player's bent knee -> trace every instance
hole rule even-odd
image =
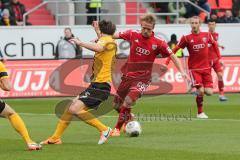
[[[221,72],[219,73],[217,73],[218,80],[221,81],[223,80],[223,76]]]
[[[74,114],[79,114],[80,111],[84,109],[86,108],[84,107],[86,107],[82,101],[75,99],[74,99],[72,103],[69,107],[69,110],[68,108],[69,113]]]
[[[205,93],[207,96],[211,96],[213,94],[213,90],[211,88],[207,88],[205,89]]]
[[[0,113],[0,115],[4,117],[8,117],[17,112],[13,111],[15,110],[13,109],[9,106],[3,101],[1,101],[1,106],[4,105],[6,106],[3,108],[3,109]]]
[[[200,96],[204,96],[204,89],[203,88],[199,88],[197,91],[197,94]]]
[[[72,114],[78,114],[79,110],[79,109],[76,103],[74,101],[69,107],[68,111]]]
[[[135,105],[135,99],[134,101],[131,97],[127,96],[124,101],[124,105],[129,108],[131,108],[131,106]]]
[[[77,114],[78,112],[78,111],[75,106],[70,106],[68,110],[69,112],[69,113],[73,114]]]
[[[114,109],[119,113],[120,111],[120,106],[122,105],[123,101],[119,96],[115,96],[113,102]]]

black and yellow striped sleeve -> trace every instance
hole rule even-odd
[[[0,79],[8,78],[9,77],[7,71],[6,67],[5,66],[1,61],[0,63]]]

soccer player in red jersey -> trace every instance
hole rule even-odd
[[[119,113],[118,121],[112,133],[112,136],[120,136],[120,130],[123,124],[131,120],[131,108],[141,96],[146,89],[149,85],[151,78],[152,69],[153,63],[157,55],[164,57],[170,57],[184,78],[188,78],[183,69],[180,62],[169,47],[167,43],[163,40],[155,35],[153,31],[155,24],[155,18],[151,15],[147,14],[140,18],[141,30],[128,30],[123,32],[115,33],[113,38],[118,39],[123,39],[130,42],[130,53],[128,59],[126,63],[122,68],[122,74],[123,72],[122,80],[117,90],[117,94],[115,97],[114,102]],[[98,32],[97,26],[95,28],[96,32]]]
[[[219,58],[214,48],[210,45],[209,48],[209,57],[210,65],[216,73],[218,78],[218,82],[219,96],[219,100],[222,101],[227,101],[227,99],[224,95],[224,90],[223,73],[223,67],[224,65],[222,61],[220,61],[220,56]],[[218,41],[219,37],[219,35],[216,31],[215,33],[216,23],[214,20],[210,19],[208,22],[209,33],[210,33],[215,41]],[[219,47],[223,49],[225,48],[223,47],[218,44]]]
[[[184,49],[185,47],[188,49],[189,55],[188,65],[190,77],[192,82],[193,87],[196,87],[197,91],[196,104],[197,102],[198,111],[197,118],[200,118],[205,119],[209,117],[203,112],[203,100],[204,94],[208,95],[212,95],[213,91],[212,92],[213,85],[211,73],[211,67],[209,63],[209,50],[208,45],[212,45],[213,49],[215,50],[216,56],[219,60],[221,58],[217,43],[213,38],[209,32],[204,32],[200,31],[200,26],[201,24],[199,16],[195,16],[190,19],[190,23],[192,30],[190,34],[182,36],[181,40],[173,50],[175,54],[180,48]]]

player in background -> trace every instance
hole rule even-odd
[[[135,104],[149,85],[151,80],[151,76],[153,63],[157,55],[164,57],[170,57],[181,74],[186,79],[186,75],[177,57],[173,53],[166,42],[162,39],[156,36],[153,31],[155,26],[155,16],[148,14],[141,17],[140,22],[141,26],[141,30],[127,30],[123,32],[115,33],[113,38],[118,39],[123,39],[130,42],[130,53],[128,57],[127,61],[121,70],[123,74],[121,82],[117,90],[117,94],[115,97],[114,102],[119,113],[118,120],[113,131],[111,135],[114,136],[120,136],[120,130],[124,123],[128,122],[131,118],[131,109]],[[95,31],[99,36],[99,30],[97,25],[95,22]]]
[[[42,146],[33,141],[30,137],[27,129],[23,121],[19,115],[7,104],[2,100],[0,100],[0,117],[2,117],[7,118],[10,122],[12,126],[22,137],[26,143],[28,150],[40,150]],[[4,64],[1,61],[0,64],[0,88],[5,91],[10,91],[11,89],[11,85],[7,71]]]
[[[220,56],[219,58],[213,46],[211,44],[209,47],[209,57],[210,65],[216,73],[218,78],[218,82],[219,96],[219,100],[222,101],[227,101],[227,99],[224,95],[224,90],[223,73],[223,69],[224,65],[222,61],[220,61]],[[215,41],[218,41],[219,37],[219,35],[216,31],[215,33],[216,25],[216,21],[212,19],[211,18],[208,22],[208,25],[209,31]],[[225,47],[218,44],[219,47],[223,49]]]
[[[90,50],[95,51],[93,67],[93,74],[91,78],[91,83],[87,89],[74,99],[70,105],[66,110],[59,121],[56,129],[53,135],[46,140],[40,143],[43,144],[62,144],[61,137],[65,130],[69,125],[72,119],[73,115],[77,116],[78,118],[82,120],[86,123],[96,128],[101,134],[99,139],[98,144],[102,144],[106,142],[108,137],[109,137],[111,132],[111,128],[106,126],[97,119],[93,114],[88,111],[91,109],[96,109],[101,103],[107,99],[110,94],[111,88],[110,83],[112,80],[112,65],[115,60],[116,51],[117,49],[117,45],[112,37],[117,27],[110,21],[103,20],[99,22],[100,34],[100,38],[96,43],[88,42],[83,42],[80,40],[75,38],[70,40],[70,42]]]
[[[189,72],[193,87],[197,88],[197,94],[196,101],[198,109],[197,118],[204,119],[208,118],[208,117],[203,111],[203,100],[204,94],[208,95],[208,96],[212,95],[213,91],[212,92],[213,85],[211,73],[211,67],[209,63],[209,51],[208,44],[212,45],[212,46],[215,51],[216,55],[219,59],[221,58],[217,42],[214,40],[209,32],[203,32],[200,30],[201,22],[199,17],[197,16],[193,16],[190,20],[191,29],[192,29],[190,34],[182,36],[181,40],[173,50],[175,54],[180,48],[184,49],[185,47],[188,49],[189,55],[188,64]]]

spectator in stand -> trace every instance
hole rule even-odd
[[[185,18],[189,18],[194,16],[198,16],[199,12],[198,13],[194,6],[189,3],[185,3],[186,12],[185,17]],[[189,0],[193,2],[195,1],[193,0]]]
[[[4,9],[2,12],[2,17],[0,21],[0,26],[8,26],[17,25],[16,21],[11,17],[10,16],[9,10],[8,9]]]
[[[211,8],[207,1],[208,0],[196,0],[198,5],[199,6],[205,10],[209,12],[211,12]]]
[[[172,34],[169,43],[168,41],[168,46],[172,49],[176,47],[177,43],[178,43],[176,34]],[[183,51],[184,50],[180,49],[176,52],[177,57],[180,57],[178,58],[183,57]]]
[[[1,1],[3,5],[3,6],[7,6],[10,5],[10,1],[12,0],[1,0]]]
[[[69,42],[70,39],[74,38],[74,36],[71,30],[71,28],[65,28],[64,31],[64,38],[61,38],[58,42],[56,49],[55,56],[56,59],[65,59],[78,58],[82,58],[82,48],[77,45],[74,44]]]
[[[170,2],[152,2],[150,3],[153,8],[154,8],[154,12],[159,13],[167,13],[169,12],[168,7],[168,3]],[[167,23],[169,22],[168,17],[169,16],[158,16],[158,19],[159,17],[161,21],[165,21],[162,23]]]
[[[2,15],[3,7],[2,1],[0,0],[0,21],[2,19]]]
[[[204,20],[206,16],[206,14],[203,14],[203,12],[195,7],[189,3],[185,3],[186,11],[187,9],[186,18],[189,18],[195,16],[200,16],[202,21],[204,21]],[[196,4],[203,9],[209,12],[211,12],[211,8],[207,1],[208,0],[189,0],[192,2]]]
[[[185,3],[181,2],[179,4],[179,18],[180,16],[179,23],[182,23],[180,22],[185,21],[185,18],[182,17],[184,17],[186,13],[186,9],[184,4]],[[168,11],[172,13],[177,13],[177,3],[175,2],[169,2],[168,5]],[[172,24],[174,22],[175,24],[175,20],[176,16],[172,16],[171,15],[170,20]]]
[[[217,11],[216,10],[212,10],[210,15],[210,19],[216,22],[217,23],[219,23],[219,17],[217,15]],[[207,16],[205,19],[206,24],[207,23],[209,19],[208,18]]]
[[[240,22],[239,18],[235,17],[234,18],[231,10],[226,10],[225,15],[226,16],[222,16],[224,17],[220,18],[218,22],[221,23],[240,23]]]
[[[233,14],[235,17],[239,17],[240,19],[240,0],[233,0]]]
[[[21,3],[17,0],[11,0],[10,5],[6,6],[7,9],[8,7],[11,16],[16,20],[18,26],[19,25],[23,25],[24,21],[23,23],[23,14],[27,12],[26,11],[24,4]],[[31,25],[31,23],[27,22],[26,21],[26,25]]]
[[[158,12],[163,13],[167,13],[168,11],[168,2],[155,2],[154,5],[155,10]]]
[[[103,0],[87,0],[90,1],[86,3],[86,7],[87,11],[88,14],[101,13],[102,1]],[[92,25],[93,21],[97,21],[98,20],[99,22],[100,18],[98,15],[98,17],[96,16],[87,16],[87,23],[88,25]]]

